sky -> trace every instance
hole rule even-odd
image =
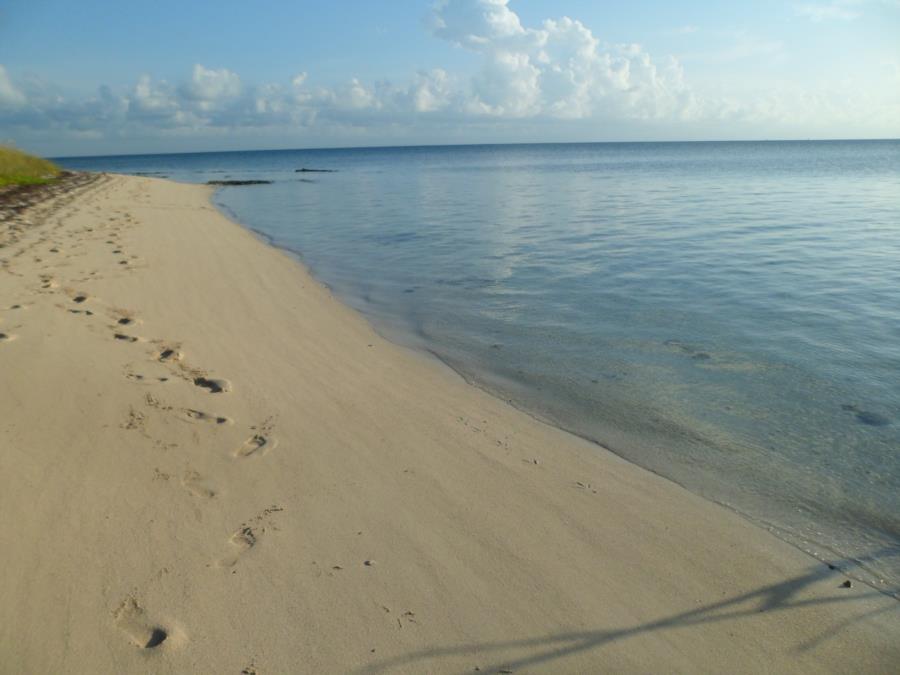
[[[846,138],[900,138],[900,0],[839,0],[727,2],[640,0],[601,2],[592,0],[335,0],[327,3],[302,0],[105,2],[97,0],[8,0],[0,3],[0,142],[49,156],[253,149],[467,143]]]

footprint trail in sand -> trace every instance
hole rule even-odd
[[[155,649],[164,643],[168,637],[168,631],[163,627],[155,624],[147,619],[145,611],[134,598],[127,598],[113,613],[116,626],[126,635],[133,644],[143,649]]]

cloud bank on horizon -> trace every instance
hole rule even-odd
[[[232,70],[196,64],[183,80],[174,84],[142,74],[131,88],[117,91],[103,85],[92,95],[79,98],[64,95],[59,87],[32,79],[18,80],[0,63],[0,141],[11,135],[12,139],[83,142],[135,138],[178,139],[221,138],[236,131],[249,138],[289,132],[297,139],[346,142],[441,137],[446,129],[517,130],[566,125],[603,136],[602,130],[623,129],[634,135],[673,136],[673,130],[688,128],[687,137],[726,123],[752,136],[754,129],[820,131],[830,128],[867,128],[900,136],[900,65],[893,64],[893,78],[882,92],[858,91],[849,82],[832,89],[803,90],[785,83],[751,96],[702,92],[692,85],[681,62],[673,56],[653,56],[638,44],[604,44],[584,22],[564,16],[527,27],[506,0],[442,0],[433,6],[424,23],[432,35],[474,55],[478,64],[475,75],[459,76],[440,68],[413,73],[402,85],[386,81],[365,82],[353,77],[337,86],[311,85],[308,72],[299,72],[288,82],[248,83]],[[841,0],[795,5],[796,13],[814,22],[855,20],[865,0]]]

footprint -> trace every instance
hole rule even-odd
[[[233,452],[233,457],[245,458],[254,455],[263,455],[277,446],[277,439],[269,435],[267,431],[263,431],[252,436]]]
[[[183,354],[175,348],[165,348],[158,354],[157,359],[161,362],[179,361],[183,359]]]
[[[132,408],[130,408],[128,416],[126,420],[120,426],[125,429],[130,430],[135,430],[143,432],[145,428],[147,418],[145,414]]]
[[[87,294],[82,293],[76,295],[72,297],[72,301],[78,304],[82,303],[86,301],[88,297]]]
[[[124,326],[131,325],[135,323],[135,319],[128,317],[124,317],[117,320],[117,324],[120,325]]]
[[[221,416],[212,415],[204,412],[192,409],[182,409],[182,414],[187,421],[198,422],[206,422],[218,424],[226,424],[232,422],[229,418]]]
[[[151,377],[136,373],[130,372],[126,372],[126,378],[133,381],[143,384],[149,384],[164,383],[169,381],[169,378],[164,376],[156,377]]]
[[[163,627],[155,624],[147,619],[145,611],[134,598],[127,598],[113,613],[116,625],[129,639],[135,645],[143,649],[153,649],[164,643],[168,637],[168,631]]]
[[[123,341],[131,343],[138,342],[139,338],[121,333],[115,333],[113,337],[117,340]]]
[[[216,492],[205,484],[202,476],[197,471],[188,469],[184,474],[181,482],[183,487],[196,496],[208,499],[215,497]]]
[[[220,567],[233,567],[245,553],[252,549],[257,544],[260,534],[248,525],[243,525],[229,538],[229,544],[236,549],[231,553],[218,561],[217,564]]]
[[[239,529],[234,532],[228,540],[232,550],[230,554],[215,563],[220,567],[233,567],[243,555],[259,543],[262,536],[266,533],[267,527],[275,528],[271,521],[271,516],[284,510],[279,505],[272,505],[241,525]]]
[[[0,332],[0,343],[4,342],[8,342],[14,340],[16,336],[6,333]]]
[[[212,393],[223,393],[231,391],[231,385],[228,380],[220,379],[211,379],[203,377],[197,377],[192,381],[196,386],[208,389]]]

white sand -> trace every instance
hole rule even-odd
[[[842,589],[843,576],[731,513],[574,436],[542,424],[466,383],[442,365],[383,340],[292,260],[221,216],[208,202],[209,189],[144,178],[112,177],[81,191],[79,197],[0,252],[0,403],[0,551],[0,673],[366,673],[825,672],[867,673],[900,671],[900,603],[857,583]],[[219,381],[220,394],[194,383],[195,377]]]

